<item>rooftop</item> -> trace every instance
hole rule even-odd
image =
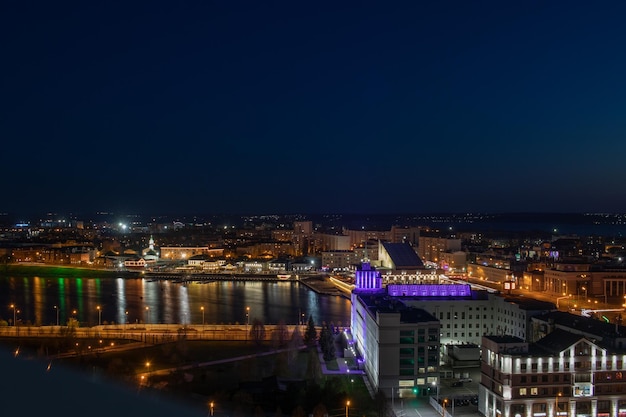
[[[535,343],[535,345],[552,354],[557,354],[563,351],[573,345],[580,340],[586,338],[579,334],[575,334],[561,329],[557,329],[552,332]]]
[[[382,245],[389,255],[397,268],[423,268],[424,264],[411,245],[404,243],[397,243],[383,242]]]

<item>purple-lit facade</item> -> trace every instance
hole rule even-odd
[[[439,297],[443,294],[463,292],[463,288],[451,289],[457,285],[445,285],[450,291],[439,292],[436,285],[389,285],[386,289],[382,287],[381,274],[365,261],[355,274],[355,289],[352,294],[352,316],[351,331],[359,358],[374,389],[384,391],[388,396],[399,397],[412,397],[418,395],[426,395],[431,387],[438,384],[440,342],[439,344],[440,323],[434,316],[422,309],[407,306],[395,295],[423,294]]]
[[[401,296],[435,297],[456,297],[471,296],[471,292],[470,285],[466,284],[391,284],[386,287],[388,295],[396,297]]]
[[[363,262],[360,269],[355,272],[355,288],[361,291],[376,291],[382,289],[382,280],[381,275],[379,272],[372,268],[369,262]]]

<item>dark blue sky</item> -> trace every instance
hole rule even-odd
[[[6,1],[0,5],[0,117],[2,198],[0,212],[60,211],[89,212],[97,210],[160,213],[224,213],[502,211],[626,211],[624,156],[626,152],[626,31],[624,21],[626,2],[466,1],[419,2],[267,2],[217,1],[82,2]]]

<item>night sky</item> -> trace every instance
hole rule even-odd
[[[411,1],[401,2],[235,1],[62,2],[9,0],[0,3],[0,113],[2,212],[95,211],[165,213],[323,213],[528,212],[626,212],[625,178],[626,132],[626,3],[577,1]]]

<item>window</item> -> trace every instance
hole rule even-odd
[[[533,395],[538,395],[538,388],[534,387],[533,386],[530,390],[530,394]]]
[[[522,396],[526,396],[527,394],[527,389],[525,388],[520,388],[519,391],[519,395]]]
[[[522,376],[520,381],[521,383],[525,383],[527,382],[527,378],[526,376]]]

